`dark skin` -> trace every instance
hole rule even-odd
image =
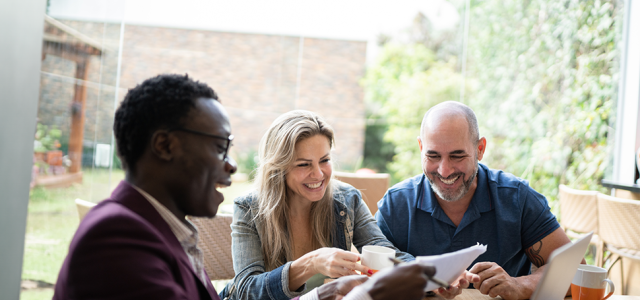
[[[429,277],[433,276],[436,270],[433,266],[429,265],[414,262],[401,264],[396,267],[387,269],[376,273],[370,278],[364,275],[357,275],[345,276],[318,288],[319,299],[340,300],[356,286],[360,284],[369,294],[373,300],[390,300],[401,299],[406,300],[417,299],[423,299],[424,295],[424,291]]]
[[[237,169],[237,165],[231,157],[224,158],[220,148],[224,141],[204,136],[177,131],[168,131],[164,129],[158,129],[153,133],[148,145],[140,159],[135,163],[135,171],[127,170],[125,180],[147,192],[171,211],[179,219],[183,221],[186,215],[213,217],[217,212],[218,206],[225,198],[216,188],[229,186],[232,182],[230,177]],[[196,106],[188,114],[183,123],[182,127],[219,136],[229,136],[231,132],[230,124],[226,113],[218,101],[201,98],[196,101]]]

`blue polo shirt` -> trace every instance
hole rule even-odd
[[[531,188],[527,181],[498,170],[493,170],[479,163],[477,188],[459,226],[455,226],[439,205],[430,186],[428,179],[424,174],[405,180],[393,186],[378,203],[378,211],[375,216],[379,227],[385,236],[400,250],[418,256],[443,254],[466,248],[480,243],[487,245],[487,251],[476,259],[469,267],[478,262],[488,261],[498,263],[512,278],[530,274],[531,263],[524,251],[560,227],[556,218],[551,212],[545,197]]]

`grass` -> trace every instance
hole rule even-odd
[[[83,183],[66,188],[48,189],[40,187],[35,188],[30,192],[22,276],[22,280],[36,280],[54,284],[63,261],[67,254],[69,245],[79,222],[74,200],[78,198],[93,202],[98,202],[108,197],[111,192],[124,177],[124,172],[120,170],[114,170],[110,173],[107,169],[84,169],[83,174]],[[220,209],[220,213],[232,213],[231,205],[234,198],[247,191],[250,187],[250,183],[234,183],[231,187],[222,190],[225,199]],[[53,294],[52,289],[34,289],[32,290],[22,290],[20,299],[51,299]]]

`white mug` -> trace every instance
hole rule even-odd
[[[580,265],[572,281],[571,285],[572,299],[577,300],[603,300],[609,298],[614,293],[615,289],[613,282],[606,278],[607,274],[607,269],[589,265]],[[605,297],[605,291],[607,284],[609,287],[609,293]]]
[[[362,257],[361,264],[371,269],[373,273],[375,273],[380,270],[393,266],[393,262],[389,258],[395,257],[395,250],[386,247],[380,246],[367,245],[362,247]]]

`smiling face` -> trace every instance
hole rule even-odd
[[[469,134],[467,119],[461,114],[451,114],[439,115],[435,111],[426,124],[423,137],[418,139],[422,157],[422,166],[424,174],[428,177],[431,186],[438,198],[450,202],[457,201],[466,196],[470,199],[472,195],[468,193],[471,189],[475,190],[478,167],[478,160],[482,159],[485,147],[485,139],[483,138],[476,144],[472,143]]]
[[[308,138],[298,141],[295,146],[294,160],[285,177],[286,183],[288,189],[287,196],[291,201],[302,201],[315,202],[321,200],[325,194],[332,172],[332,167],[330,159],[330,141],[326,136],[318,134]]]
[[[175,204],[181,212],[187,215],[213,217],[217,212],[218,207],[224,200],[224,196],[217,189],[231,185],[231,176],[237,169],[235,161],[230,157],[224,158],[225,140],[183,131],[172,131],[172,134],[176,134],[181,142],[181,154],[177,159],[174,186],[178,193],[173,199],[178,199]],[[225,110],[219,102],[212,99],[197,99],[196,106],[189,114],[184,123],[183,127],[190,130],[218,136],[227,137],[232,133],[228,117]]]

